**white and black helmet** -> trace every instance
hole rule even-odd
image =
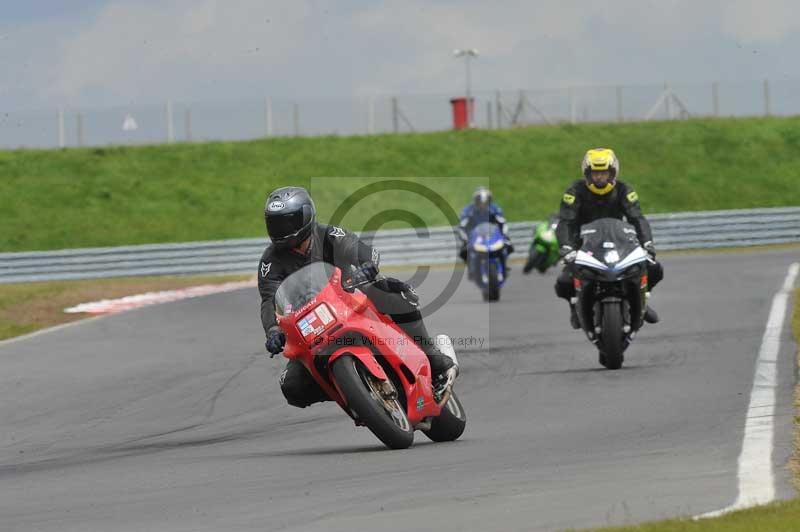
[[[316,221],[316,211],[314,203],[307,191],[303,187],[290,187],[278,188],[268,195],[264,210],[265,221],[268,234],[274,245],[278,247],[294,247],[303,241],[310,235]]]
[[[487,187],[481,186],[474,191],[473,196],[473,201],[476,206],[488,206],[492,203],[493,197],[491,191]]]

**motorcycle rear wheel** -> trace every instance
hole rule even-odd
[[[435,442],[453,441],[459,438],[464,431],[466,423],[466,417],[464,409],[454,391],[452,391],[449,399],[442,409],[440,415],[432,420],[430,430],[422,430],[428,438]]]
[[[361,422],[380,440],[388,447],[392,449],[405,449],[412,445],[414,437],[414,430],[407,418],[404,407],[399,399],[385,399],[378,393],[375,383],[380,382],[353,356],[345,355],[333,362],[332,371],[335,379],[350,409]]]

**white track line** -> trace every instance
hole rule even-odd
[[[206,284],[177,289],[143,293],[115,299],[108,299],[82,304],[64,309],[64,313],[112,314],[158,304],[171,302],[238,290],[251,287],[256,288],[256,280],[249,280],[216,284]]]
[[[800,263],[793,263],[790,267],[781,289],[774,296],[757,361],[746,421],[742,448],[738,461],[738,496],[734,504],[723,509],[695,516],[695,519],[716,517],[733,511],[771,502],[775,499],[775,486],[772,462],[777,380],[777,361],[780,350],[780,342],[788,304],[800,267]]]
[[[64,329],[81,325],[113,314],[156,304],[160,304],[190,298],[198,297],[247,288],[255,285],[255,281],[243,281],[241,282],[232,282],[215,285],[201,285],[182,289],[129,296],[114,300],[105,300],[81,305],[65,310],[65,312],[86,312],[96,314],[90,317],[42,329],[23,335],[6,339],[0,341],[0,347],[28,340],[32,338]]]

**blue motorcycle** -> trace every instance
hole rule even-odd
[[[479,224],[470,232],[468,246],[468,263],[469,278],[475,282],[481,290],[484,301],[498,301],[500,297],[500,290],[507,278],[506,260],[507,250],[504,236],[499,226],[488,222]]]

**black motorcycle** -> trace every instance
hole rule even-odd
[[[580,235],[582,244],[571,267],[576,294],[575,304],[581,326],[588,338],[599,349],[599,363],[609,369],[620,369],[624,360],[624,353],[641,327],[646,307],[648,254],[639,244],[635,229],[629,224],[617,219],[603,218],[582,226]]]

